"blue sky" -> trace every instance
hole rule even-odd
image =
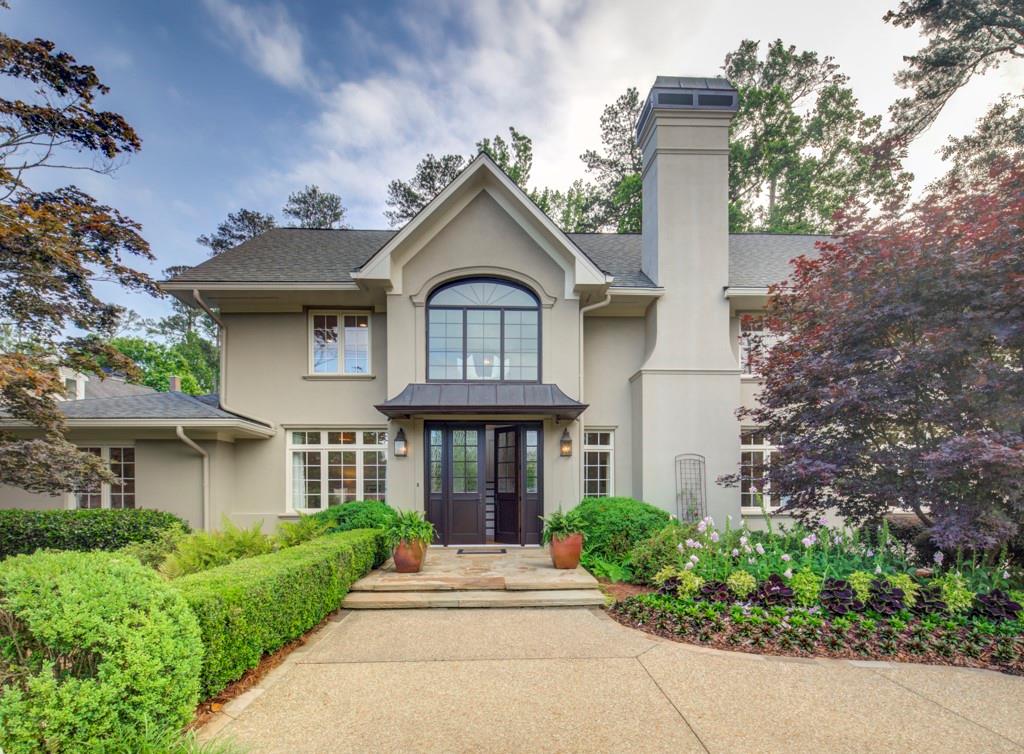
[[[880,114],[899,93],[891,79],[903,56],[918,48],[917,33],[882,24],[881,17],[895,2],[653,2],[523,0],[342,3],[263,0],[88,0],[11,0],[12,10],[2,14],[4,33],[20,38],[45,37],[95,68],[112,90],[99,106],[125,115],[141,134],[144,148],[110,177],[79,173],[48,176],[53,182],[74,182],[142,223],[158,262],[146,270],[154,274],[170,264],[198,264],[207,254],[194,240],[240,206],[279,214],[287,194],[311,182],[342,195],[353,227],[387,227],[382,214],[388,179],[407,176],[426,151],[468,153],[477,139],[517,126],[535,140],[534,184],[562,187],[584,174],[577,155],[598,143],[598,120],[602,107],[631,85],[645,90],[656,75],[714,75],[742,38],[781,39],[837,58],[866,111]],[[1016,65],[988,75],[956,96],[936,126],[915,146],[908,163],[921,185],[942,172],[933,152],[949,133],[964,133],[999,92],[1024,89],[1024,66]],[[109,296],[149,317],[163,313],[166,303],[110,290]]]

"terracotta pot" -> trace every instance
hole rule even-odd
[[[549,547],[554,567],[560,569],[575,569],[579,564],[583,542],[583,534],[578,532],[562,538],[553,537]]]
[[[414,573],[420,571],[425,558],[427,544],[421,541],[410,542],[403,540],[394,548],[393,557],[396,571],[400,573]]]

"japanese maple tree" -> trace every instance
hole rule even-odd
[[[835,509],[854,524],[879,519],[892,505],[912,509],[930,529],[932,539],[942,547],[993,548],[1019,533],[1024,515],[1024,163],[1003,162],[985,179],[970,184],[948,178],[909,210],[872,217],[860,210],[847,213],[835,242],[821,244],[818,257],[797,259],[791,278],[776,290],[767,325],[782,341],[759,354],[764,381],[759,407],[739,413],[763,425],[781,446],[769,470],[771,493],[791,511],[804,517]]]

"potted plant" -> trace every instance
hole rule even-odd
[[[564,569],[573,569],[579,565],[584,537],[582,516],[575,510],[564,513],[559,509],[547,517],[540,517],[544,525],[542,536],[542,543],[549,546],[553,564],[555,568]]]
[[[427,548],[432,541],[435,533],[433,524],[426,520],[420,511],[406,510],[399,512],[385,532],[388,544],[393,550],[393,557],[396,571],[400,573],[415,573],[421,570]]]

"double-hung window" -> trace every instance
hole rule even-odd
[[[131,446],[86,446],[79,449],[84,452],[90,453],[99,457],[109,464],[110,469],[117,479],[114,483],[99,482],[71,494],[69,503],[70,507],[82,509],[98,509],[102,508],[125,509],[135,508],[135,449]]]
[[[755,376],[759,373],[761,365],[771,349],[779,339],[778,335],[771,333],[768,329],[764,315],[747,313],[740,316],[740,366],[743,374]]]
[[[386,430],[325,430],[294,430],[289,432],[288,445],[291,506],[294,510],[313,511],[355,500],[386,500],[386,483],[388,439]]]
[[[614,495],[614,435],[612,431],[606,430],[586,430],[584,434],[583,455],[584,487],[584,496],[589,497],[608,497]]]
[[[368,313],[329,311],[313,311],[309,313],[310,345],[310,370],[313,375],[370,375],[370,317]]]
[[[760,429],[748,428],[741,432],[741,452],[740,475],[741,507],[748,512],[760,512],[763,507],[769,510],[775,510],[778,506],[771,496],[767,478],[767,470],[775,447],[770,436]]]

